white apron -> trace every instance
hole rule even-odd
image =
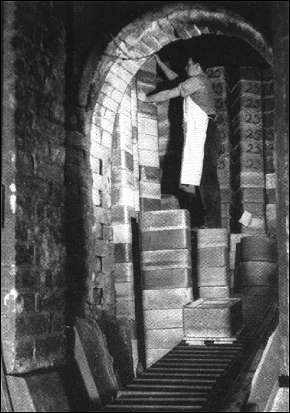
[[[192,100],[190,96],[184,98],[183,106],[184,126],[184,142],[181,167],[180,183],[198,186],[200,185],[203,167],[204,149],[207,134],[208,120],[208,115]]]

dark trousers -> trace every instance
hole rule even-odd
[[[217,164],[220,142],[218,131],[213,119],[209,119],[206,142],[205,143],[203,168],[200,186],[195,196],[181,192],[179,195],[180,207],[189,210],[191,217],[191,223],[193,227],[198,227],[205,226],[209,228],[221,228],[221,204],[220,191],[217,172]]]
[[[204,225],[210,228],[221,228],[221,202],[220,191],[217,172],[217,165],[220,143],[220,139],[217,127],[212,119],[209,119],[206,142],[205,141],[204,161],[201,181],[199,189],[202,204],[204,211]]]

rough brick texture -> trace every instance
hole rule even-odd
[[[64,322],[64,273],[65,253],[63,223],[64,209],[64,177],[63,170],[65,154],[64,106],[65,82],[64,76],[65,56],[65,33],[64,26],[54,2],[33,2],[19,3],[7,2],[5,6],[5,33],[7,37],[6,64],[4,71],[6,90],[6,123],[4,128],[3,141],[5,157],[3,172],[6,202],[3,239],[4,247],[3,261],[2,304],[2,343],[6,368],[9,373],[22,373],[33,369],[57,365],[64,361],[65,351]]]

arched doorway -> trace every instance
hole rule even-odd
[[[108,46],[95,71],[88,96],[88,117],[91,121],[90,138],[91,145],[90,150],[91,167],[93,179],[92,190],[92,202],[94,211],[93,242],[95,249],[90,277],[101,306],[112,308],[119,319],[132,326],[132,331],[136,330],[135,315],[134,270],[132,251],[132,235],[131,220],[136,219],[140,206],[140,201],[154,209],[161,198],[161,189],[157,177],[159,166],[159,159],[154,158],[152,148],[158,140],[158,126],[156,117],[144,116],[138,117],[140,113],[136,107],[136,91],[135,76],[152,55],[164,47],[181,39],[185,40],[201,36],[228,36],[241,39],[257,51],[269,65],[272,61],[271,49],[267,45],[261,34],[239,17],[230,15],[224,11],[210,11],[181,4],[168,7],[153,15],[147,15],[125,27]],[[138,128],[152,137],[151,143],[145,142],[141,152],[139,151],[137,142]],[[137,353],[137,338],[132,332],[131,340]],[[149,185],[146,178],[148,174],[154,177]],[[142,173],[146,177],[142,183]],[[143,159],[140,163],[140,153]],[[111,304],[116,300],[116,305]]]

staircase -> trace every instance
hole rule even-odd
[[[189,226],[186,211],[182,210],[144,212],[141,222],[142,257],[141,268],[143,279],[143,301],[146,359],[147,369],[138,375],[134,380],[118,393],[117,398],[100,411],[107,412],[175,412],[220,411],[233,385],[244,373],[261,344],[263,339],[271,330],[272,324],[277,318],[277,310],[273,301],[266,299],[262,309],[258,300],[256,304],[250,303],[255,309],[253,324],[247,323],[250,327],[242,328],[242,313],[241,298],[230,298],[228,233],[222,229],[198,230],[195,235],[197,282],[200,296],[205,298],[194,302],[213,300],[210,306],[207,302],[203,308],[192,304],[191,296],[183,293],[191,290],[188,259],[191,245],[188,235]],[[236,303],[232,309],[228,305],[231,301]],[[258,313],[261,319],[256,320]]]
[[[240,369],[245,352],[245,345],[242,340],[230,345],[211,344],[195,346],[182,342],[152,366],[136,377],[132,384],[128,385],[125,390],[120,391],[116,400],[105,407],[103,411],[112,412],[116,411],[137,412],[162,412],[209,411],[215,409]]]
[[[258,350],[267,339],[278,323],[278,312],[277,305],[274,300],[264,312],[264,317],[255,330],[251,328],[245,330],[233,344],[222,344],[190,345],[182,341],[158,361],[135,378],[132,383],[118,393],[117,398],[100,411],[105,412],[121,411],[126,412],[163,412],[210,411],[214,412],[221,411],[226,399],[230,396],[231,390],[242,378],[246,373]]]

